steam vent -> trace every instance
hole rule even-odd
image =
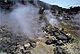
[[[67,8],[57,6],[59,5],[54,5],[44,2],[40,0],[0,0],[0,54],[80,54],[80,6],[73,7]],[[59,1],[58,2],[59,4]]]

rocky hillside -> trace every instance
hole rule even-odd
[[[0,0],[0,17],[1,15],[0,21],[1,25],[0,23],[0,54],[80,54],[80,40],[79,42],[80,38],[80,20],[79,7],[76,7],[68,9],[63,8],[56,5],[51,5],[38,0],[34,1],[36,0],[32,0],[26,1],[21,0],[23,1],[17,0],[10,0],[6,1],[2,0],[1,2]]]

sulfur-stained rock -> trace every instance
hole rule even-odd
[[[37,41],[37,46],[32,50],[32,54],[54,54],[53,49],[54,49],[52,45],[47,45],[43,42],[39,41],[38,43]]]

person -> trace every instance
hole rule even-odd
[[[39,14],[43,14],[43,13],[45,9],[42,7],[40,7]]]

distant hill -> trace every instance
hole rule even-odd
[[[61,7],[60,7],[57,5],[53,5],[40,1],[38,1],[38,4],[46,9],[58,9],[56,10],[66,9]]]
[[[65,10],[65,11],[70,13],[71,15],[72,13],[77,14],[80,10],[80,6],[76,7],[70,7],[70,8]]]
[[[57,10],[66,11],[64,12],[70,13],[68,12],[73,12],[78,13],[76,12],[80,11],[80,7],[73,7],[72,9],[72,7],[69,9],[64,8],[57,5],[52,5],[39,0],[37,0],[37,4],[40,6],[38,7],[42,7],[46,9]],[[33,3],[35,2],[34,1],[36,0],[9,0],[6,2],[3,1],[5,0],[0,0],[0,7],[4,9],[8,9],[17,2],[21,3],[25,5],[25,3],[29,2],[30,3],[34,5],[35,6],[37,5]]]

